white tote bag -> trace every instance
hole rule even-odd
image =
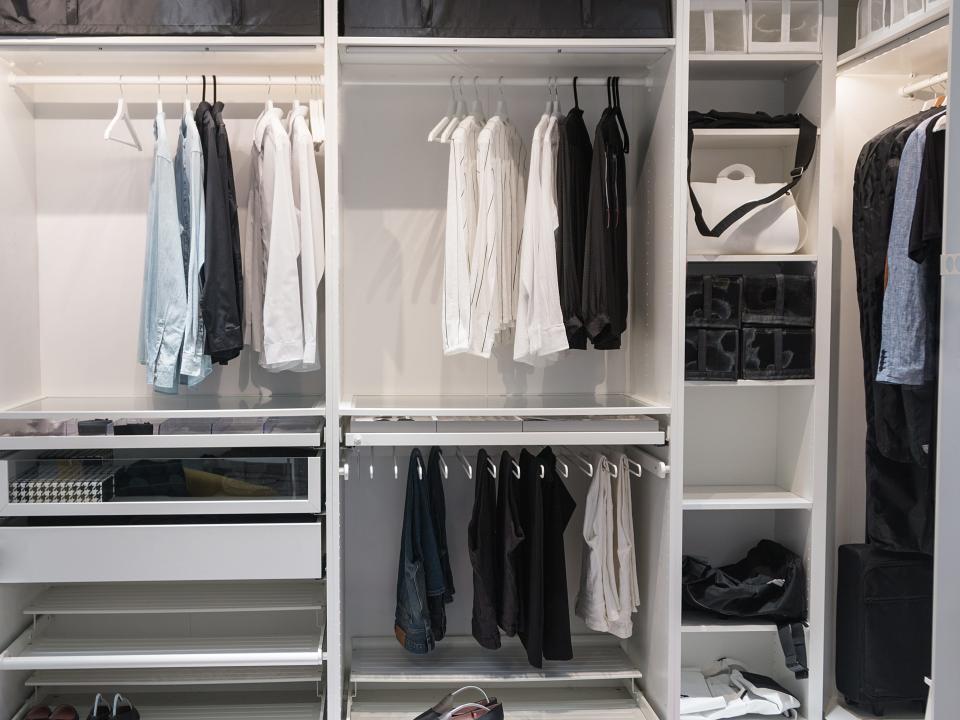
[[[711,255],[793,254],[803,246],[806,233],[806,224],[791,193],[787,192],[770,203],[759,206],[735,222],[718,237],[703,236],[699,231],[692,203],[688,204],[688,254]],[[690,186],[702,208],[703,218],[708,226],[713,227],[735,210],[747,204],[770,196],[782,187],[781,183],[765,184],[757,183],[755,171],[745,164],[734,164],[723,169],[718,175],[716,182],[692,182]]]

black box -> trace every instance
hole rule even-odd
[[[687,328],[685,347],[685,376],[687,380],[723,380],[736,381],[738,377],[739,353],[739,330],[732,329]]]
[[[299,35],[318,36],[323,34],[323,2],[319,0],[210,0],[187,2],[180,0],[0,0],[0,35],[68,36],[163,35]]]
[[[875,714],[882,714],[888,706],[907,703],[923,704],[928,696],[925,680],[931,674],[932,630],[933,563],[931,556],[915,553],[891,553],[863,544],[841,545],[838,552],[838,586],[836,632],[836,686],[850,704],[864,706]]]
[[[815,285],[813,276],[794,274],[765,275],[745,276],[743,283],[742,306],[742,323],[750,325],[794,326],[813,327],[815,315]]]
[[[745,327],[742,331],[741,355],[742,373],[743,379],[812,379],[814,375],[814,329],[785,328]]]
[[[577,38],[672,38],[672,4],[663,0],[508,0],[342,0],[343,35],[350,36],[505,37],[510,38],[536,37]]]
[[[686,287],[686,326],[692,327],[739,328],[741,313],[741,297],[743,280],[741,276],[720,276],[705,275],[701,276],[688,276]]]

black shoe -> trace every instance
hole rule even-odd
[[[468,686],[452,692],[447,695],[432,708],[417,716],[414,720],[438,720],[469,701],[456,697],[468,690],[474,690],[483,696],[483,701],[476,701],[476,704],[481,704],[486,705],[496,703],[496,698],[489,698],[485,692],[480,688],[475,686]]]
[[[92,708],[87,716],[87,720],[110,720],[111,716],[110,708],[106,701],[101,694],[98,693]]]
[[[115,695],[113,703],[113,711],[111,716],[111,720],[140,720],[140,715],[138,710],[133,706],[131,702],[119,694]]]
[[[504,713],[503,706],[494,699],[487,703],[466,703],[454,709],[450,712],[443,716],[442,720],[504,720]]]

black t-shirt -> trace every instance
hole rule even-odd
[[[909,248],[909,257],[919,263],[927,259],[939,255],[942,244],[945,148],[946,130],[934,131],[937,121],[935,120],[928,124],[915,210],[912,224]]]

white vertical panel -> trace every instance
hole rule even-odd
[[[0,231],[0,348],[0,408],[20,403],[40,395],[39,345],[40,341],[38,314],[36,196],[37,189],[34,126],[31,107],[23,102],[17,91],[4,83],[0,88],[0,155],[3,159],[3,171],[0,175],[0,215],[3,219]]]

